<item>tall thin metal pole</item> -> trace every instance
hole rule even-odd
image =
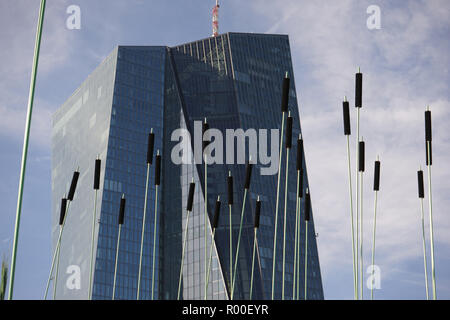
[[[119,252],[120,242],[121,236],[121,232],[122,226],[124,222],[125,208],[126,201],[125,196],[126,195],[122,194],[121,203],[120,201],[119,216],[118,223],[119,227],[118,232],[118,238],[116,248],[115,265],[114,274],[113,289],[112,300],[115,300],[116,278],[117,276],[117,271]]]
[[[362,74],[359,67],[358,72],[355,75],[355,107],[357,108],[356,131],[357,129],[356,142],[356,164],[359,160],[359,152],[360,130],[360,110],[362,107]],[[360,238],[359,226],[360,228],[359,201],[359,191],[360,193],[359,184],[359,173],[358,166],[355,166],[356,172],[355,178],[356,180],[356,191],[355,189],[356,197],[356,247],[355,245],[356,253],[356,269],[358,274],[360,260],[358,251]],[[356,276],[356,284],[362,286],[363,279]],[[358,298],[359,300],[359,293]]]
[[[304,277],[305,275],[304,284],[304,300],[307,300],[307,278],[308,272],[307,274],[308,266],[308,223],[310,219],[311,203],[309,191],[308,187],[306,190],[305,199],[305,268]]]
[[[280,189],[280,175],[282,156],[283,146],[283,142],[284,122],[285,114],[288,110],[289,93],[290,85],[290,78],[288,77],[288,73],[287,71],[283,80],[282,95],[281,109],[282,113],[282,118],[280,139],[280,143],[279,158],[277,176],[277,186],[276,205],[275,212],[274,235],[273,257],[272,280],[272,288],[271,299],[274,300],[275,286],[275,277],[276,255],[277,240],[278,218],[279,199]]]
[[[424,185],[423,172],[421,167],[417,173],[418,179],[418,194],[420,202],[421,219],[422,233],[423,254],[424,262],[424,271],[425,281],[426,299],[429,300],[428,276],[427,265],[426,241],[425,234],[424,212],[424,206],[423,202],[424,196]]]
[[[288,184],[289,160],[289,152],[292,146],[292,132],[293,118],[291,117],[289,112],[288,114],[286,130],[286,154],[285,183],[284,206],[283,229],[283,251],[282,274],[282,300],[284,300],[285,286],[285,271],[286,249],[286,231],[287,219],[286,215],[287,211],[287,206]]]
[[[379,188],[380,174],[380,164],[379,157],[377,157],[377,161],[375,161],[374,182],[375,199],[374,202],[374,211],[373,230],[372,251],[372,259],[371,263],[372,267],[372,275],[373,277],[375,262],[375,249],[376,229],[377,207],[377,201]],[[374,287],[372,282],[371,291],[371,300],[373,300],[373,291]]]
[[[295,230],[294,251],[294,258],[293,279],[293,290],[292,299],[296,301],[296,283],[297,275],[296,277],[297,267],[297,252],[298,232],[298,221],[299,217],[298,212],[299,202],[299,198],[300,197],[296,196],[296,200],[295,223]],[[299,186],[300,170],[297,170],[297,190],[296,194],[298,195],[299,191]]]
[[[57,281],[59,272],[60,251],[60,242],[57,246],[56,251],[57,249],[56,253],[57,255],[56,260],[55,275],[53,285],[53,294],[52,299],[55,300],[56,300]],[[60,231],[59,233],[60,237],[61,237],[63,229],[63,227],[64,226],[60,225]]]
[[[365,168],[365,143],[361,140],[359,146],[359,156],[360,190],[360,228],[360,266],[359,264],[360,270],[360,297],[363,301],[363,282],[364,284],[363,277],[363,179]]]
[[[187,213],[186,222],[186,227],[185,229],[183,242],[182,249],[182,254],[180,268],[179,280],[178,287],[177,300],[181,299],[180,298],[181,288],[181,284],[183,272],[183,266],[184,262],[185,250],[187,240],[189,223],[189,217],[191,210],[192,212],[194,195],[195,188],[195,184],[192,178],[192,182],[190,183],[186,209]]]
[[[239,254],[241,236],[243,223],[243,219],[245,210],[246,199],[248,191],[250,187],[251,176],[252,170],[251,155],[249,161],[247,164],[246,171],[246,175],[244,188],[244,192],[242,208],[240,222],[240,223],[237,246],[235,258],[235,262],[234,266],[233,277],[231,293],[231,299],[229,300],[233,300],[235,288],[235,282],[236,278],[237,266]]]
[[[44,17],[46,0],[41,0],[40,6],[40,10],[37,28],[34,52],[32,74],[31,72],[30,88],[28,102],[27,115],[24,138],[19,185],[18,194],[16,213],[15,225],[12,254],[10,270],[9,288],[8,295],[8,300],[12,300],[13,296],[15,273],[17,250],[20,225],[21,214],[23,193],[27,158],[30,131],[35,90],[36,79],[39,59],[40,48]]]
[[[352,251],[353,276],[354,296],[355,301],[358,299],[357,288],[357,274],[356,265],[355,258],[356,260],[355,245],[355,234],[354,227],[353,202],[352,179],[351,171],[350,148],[350,139],[351,131],[350,118],[349,103],[346,97],[344,97],[343,108],[344,132],[347,142],[347,154],[348,168],[349,190],[350,207],[351,229]]]
[[[254,241],[253,246],[252,261],[252,265],[251,278],[250,287],[249,300],[252,300],[253,286],[254,272],[255,256],[257,241],[257,232],[259,227],[260,217],[261,204],[260,197],[258,196],[255,208],[255,212],[254,231]]]
[[[138,276],[137,291],[137,301],[140,297],[140,290],[142,270],[142,262],[144,242],[145,229],[146,219],[147,208],[148,192],[150,166],[153,160],[154,138],[154,134],[152,128],[150,134],[148,135],[147,156],[146,162],[147,162],[146,182],[144,202],[144,207],[142,224],[141,239],[140,249],[139,268]]]
[[[155,276],[155,267],[156,245],[157,224],[158,212],[158,188],[160,184],[161,159],[161,157],[158,149],[156,157],[155,170],[155,201],[154,208],[155,206],[154,221],[154,230],[153,235],[154,233],[153,242],[152,267],[152,300],[154,300],[154,296]]]
[[[90,270],[89,276],[88,299],[92,301],[92,288],[93,276],[94,254],[94,245],[95,231],[96,221],[97,203],[97,199],[100,181],[100,177],[101,161],[98,156],[95,162],[94,179],[94,188],[95,192],[94,201],[94,208],[92,220],[91,243],[91,247]]]
[[[207,120],[205,117],[202,129],[202,135],[203,143],[202,145],[203,149],[202,151],[204,155],[204,191],[205,189],[204,198],[204,239],[205,243],[204,248],[204,283],[205,297],[207,293],[206,291],[207,289],[207,233],[208,227],[207,229],[208,218],[207,205],[208,201],[207,190],[207,156],[204,152],[208,142],[205,140],[206,132],[209,128],[209,123],[208,125]]]
[[[205,292],[204,299],[207,300],[207,291],[209,283],[211,266],[212,256],[213,245],[215,237],[216,230],[218,227],[219,218],[220,212],[221,201],[220,200],[220,196],[218,196],[218,198],[216,202],[214,214],[212,227],[213,229],[211,240],[210,253],[209,252],[208,266],[206,284],[206,288]]]
[[[228,194],[229,217],[229,253],[230,283],[230,287],[232,282],[233,276],[232,277],[233,271],[232,273],[233,265],[233,249],[232,242],[233,232],[232,219],[232,215],[233,195],[233,178],[231,174],[230,170],[227,178]]]
[[[54,268],[55,264],[56,258],[58,254],[61,241],[62,233],[63,228],[60,227],[64,225],[67,212],[68,208],[68,200],[64,197],[61,202],[60,213],[60,217],[59,221],[60,229],[58,238],[52,260],[50,272],[46,286],[44,297],[44,300],[48,299],[47,298],[48,291]],[[54,297],[54,292],[53,295]]]
[[[426,152],[426,162],[428,174],[428,187],[429,211],[429,220],[430,232],[431,254],[431,266],[432,280],[433,300],[437,300],[436,289],[435,264],[434,249],[434,230],[433,226],[432,203],[432,181],[431,177],[432,155],[432,137],[431,116],[431,112],[428,106],[425,114]]]

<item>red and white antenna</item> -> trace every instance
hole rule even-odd
[[[216,4],[213,8],[212,13],[213,13],[212,24],[213,32],[212,36],[214,37],[218,36],[219,22],[218,23],[219,7],[220,7],[218,1],[219,0],[216,0]]]

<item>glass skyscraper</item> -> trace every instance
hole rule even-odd
[[[91,231],[94,203],[93,177],[95,160],[98,156],[102,161],[101,181],[97,205],[93,286],[93,299],[111,299],[118,228],[117,221],[121,196],[125,195],[127,203],[118,259],[116,299],[136,299],[146,176],[147,136],[152,128],[155,135],[155,155],[158,149],[162,157],[161,186],[158,190],[158,218],[156,222],[155,297],[159,299],[176,299],[181,260],[182,242],[186,225],[186,206],[189,184],[193,179],[196,184],[193,210],[190,215],[182,284],[182,299],[205,299],[205,193],[207,189],[206,251],[213,253],[207,295],[207,299],[229,299],[231,293],[229,231],[229,209],[227,203],[227,177],[230,171],[234,180],[234,203],[232,207],[233,259],[235,255],[242,206],[245,171],[245,164],[208,164],[206,187],[204,163],[176,164],[171,160],[173,148],[179,141],[171,141],[174,130],[184,128],[194,137],[194,122],[207,119],[209,126],[225,133],[226,129],[273,129],[281,127],[281,83],[287,70],[291,78],[289,109],[293,118],[293,132],[294,142],[301,131],[288,36],[283,35],[228,33],[171,48],[160,46],[118,46],[100,65],[53,116],[52,155],[52,169],[53,237],[55,246],[59,230],[60,199],[67,193],[73,171],[79,169],[80,177],[74,200],[70,205],[62,240],[60,264],[56,299],[88,299]],[[257,162],[254,167],[245,209],[236,276],[234,299],[249,299],[253,242],[253,226],[255,202],[259,195],[262,205],[253,291],[253,299],[270,299],[272,286],[272,263],[277,175],[260,175],[261,163]],[[143,255],[140,299],[151,299],[155,201],[154,164],[150,173]],[[292,299],[296,189],[295,142],[290,152],[287,217],[285,299]],[[313,221],[311,217],[308,234],[308,299],[324,299]],[[281,298],[284,200],[280,201],[278,220],[275,299]],[[222,202],[220,222],[213,242],[211,226],[214,204],[219,195]],[[301,237],[300,298],[303,298],[305,226],[302,212]],[[80,286],[73,285],[76,270],[79,274]],[[305,173],[304,190],[308,186],[305,163],[302,164]],[[280,189],[280,199],[285,199],[283,182]],[[285,173],[285,153],[280,172]]]

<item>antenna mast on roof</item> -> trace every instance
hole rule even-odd
[[[212,24],[213,32],[212,36],[214,37],[218,36],[219,32],[218,33],[219,25],[218,19],[219,9],[219,4],[218,0],[216,0],[216,4],[213,8],[212,13],[213,13]]]

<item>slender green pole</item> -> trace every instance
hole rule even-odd
[[[374,209],[374,213],[373,232],[372,251],[372,263],[371,261],[372,269],[372,276],[374,272],[375,258],[375,242],[376,236],[375,238],[376,232],[376,223],[377,205],[377,199],[378,191],[375,191]],[[373,285],[372,283],[371,290],[371,300],[373,300]]]
[[[280,173],[282,157],[283,143],[283,136],[284,126],[285,112],[282,112],[282,117],[281,132],[280,143],[279,158],[277,178],[277,184],[276,207],[275,212],[274,235],[273,258],[272,281],[272,288],[271,299],[274,300],[275,280],[276,253],[277,237],[277,232],[278,210],[279,204],[280,182]]]
[[[212,255],[213,243],[215,235],[216,229],[214,228],[213,230],[212,237],[209,256],[208,263],[207,276],[206,283],[206,287],[205,292],[204,299],[207,300],[207,292],[209,281],[211,265]]]
[[[233,276],[232,268],[233,264],[233,256],[232,237],[233,230],[232,223],[232,205],[229,205],[229,228],[230,226],[229,235],[229,239],[230,257],[230,283],[232,282]]]
[[[89,280],[88,295],[88,299],[92,301],[92,290],[93,272],[94,252],[94,247],[95,229],[96,217],[97,205],[97,201],[98,191],[99,190],[95,189],[94,208],[92,224],[91,245],[91,252],[90,267]]]
[[[179,280],[178,289],[177,300],[180,300],[181,284],[183,272],[183,267],[185,252],[186,243],[188,234],[189,218],[190,211],[188,210],[187,209],[186,227],[184,235],[182,250],[182,256],[180,268]]]
[[[360,280],[361,278],[360,285],[360,296],[362,301],[363,299],[363,270],[363,172],[361,172],[360,181],[360,186],[361,190],[360,195]]]
[[[235,262],[234,266],[233,277],[231,293],[231,300],[233,300],[234,295],[235,283],[237,268],[238,259],[239,253],[241,236],[243,221],[244,214],[246,201],[247,191],[249,190],[245,189],[244,190],[244,195],[242,209],[240,222],[240,226],[239,230],[237,248],[235,258]]]
[[[296,212],[295,217],[296,215],[295,224],[295,231],[294,252],[294,258],[293,279],[293,300],[296,300],[296,281],[297,261],[297,252],[298,232],[298,221],[299,217],[298,215],[299,199],[298,195],[299,191],[299,186],[300,170],[297,170],[297,182],[296,203]]]
[[[204,257],[205,283],[204,287],[205,289],[205,297],[207,293],[207,241],[207,225],[208,219],[207,214],[208,216],[207,209],[207,204],[208,200],[207,195],[207,156],[205,153],[204,160],[205,158],[205,163],[204,167],[205,171],[205,188],[204,209],[204,236],[205,242]]]
[[[287,205],[288,183],[288,179],[289,157],[289,152],[290,148],[287,148],[286,153],[286,163],[285,184],[285,191],[284,208],[283,237],[283,252],[282,273],[282,300],[284,300],[285,284],[285,268],[286,238],[286,226],[287,222],[286,219]]]
[[[305,240],[305,272],[304,291],[304,297],[306,301],[307,299],[307,278],[308,252],[308,222],[306,219]]]
[[[427,300],[429,300],[429,296],[428,279],[427,263],[426,256],[427,258],[426,247],[425,231],[424,214],[424,209],[423,198],[420,198],[421,215],[422,229],[422,240],[423,248],[424,264],[425,282],[426,296]]]
[[[427,167],[428,169],[428,176],[429,210],[429,219],[430,231],[431,253],[431,260],[432,284],[433,296],[433,300],[437,300],[436,291],[435,266],[434,249],[434,232],[433,227],[432,204],[432,197],[431,174],[431,156],[430,143],[431,142],[427,141],[427,147],[428,159],[429,159]]]
[[[63,229],[65,224],[66,219],[70,203],[70,201],[68,200],[65,214],[62,227],[60,230],[53,257],[49,276],[47,283],[45,292],[44,296],[44,300],[48,299],[47,298],[50,282],[53,272],[57,256],[59,260],[59,249],[61,242]]]
[[[52,299],[55,300],[56,300],[57,281],[59,271],[59,267],[60,247],[58,244],[56,251],[57,257],[56,261],[55,276],[53,284],[53,295]],[[60,226],[60,231],[59,233],[61,236],[62,232],[62,226]]]
[[[137,300],[139,300],[140,294],[141,277],[142,273],[142,266],[143,248],[144,244],[145,226],[147,207],[148,190],[149,176],[150,163],[147,163],[146,185],[145,192],[144,206],[143,219],[142,225],[141,242],[140,252],[139,269],[138,277],[137,294]]]
[[[31,124],[32,114],[34,99],[36,79],[39,59],[40,47],[43,26],[46,0],[41,0],[40,6],[40,10],[37,29],[34,52],[32,74],[31,72],[30,88],[28,102],[27,116],[25,130],[23,147],[18,195],[16,214],[14,236],[10,272],[8,300],[12,300],[13,296],[14,282],[16,262],[17,251],[21,214],[23,193],[25,176],[27,157]]]
[[[359,212],[359,190],[360,192],[359,185],[359,174],[358,165],[355,165],[356,173],[356,191],[355,189],[356,195],[356,243],[355,247],[356,253],[356,280],[357,290],[359,287],[359,283],[362,283],[363,280],[358,277],[359,266],[360,260],[358,248],[359,248],[360,235],[359,230],[360,224],[359,217],[360,219]],[[360,137],[359,139],[360,132],[359,134],[360,120],[360,108],[357,108],[357,121],[356,128],[357,126],[356,149],[356,164],[358,164],[359,158],[359,145]],[[357,295],[357,301],[359,298],[359,292]]]
[[[350,148],[349,135],[346,136],[347,140],[347,153],[348,165],[349,187],[350,209],[351,221],[351,225],[352,247],[353,269],[353,273],[354,295],[354,299],[356,300],[358,299],[357,288],[357,274],[355,258],[356,257],[355,252],[355,241],[354,226],[353,203],[353,195],[352,186],[351,171],[350,152]]]
[[[254,273],[255,254],[256,250],[257,234],[257,229],[258,228],[254,228],[254,242],[253,246],[252,263],[251,279],[250,288],[250,295],[249,300],[252,300],[253,285]]]
[[[301,243],[300,237],[301,231],[300,233],[301,223],[301,198],[298,202],[298,231],[297,229],[298,235],[297,255],[297,290],[296,294],[297,300],[300,300],[300,241]]]
[[[152,273],[152,300],[154,300],[154,293],[155,265],[155,260],[156,242],[157,222],[157,218],[158,198],[158,185],[156,185],[155,188],[155,205],[154,224],[154,230],[153,249],[153,254]]]
[[[116,278],[117,274],[117,272],[118,259],[120,242],[121,234],[121,230],[122,226],[123,225],[119,224],[118,237],[116,249],[115,263],[114,276],[113,289],[112,300],[115,300]]]

